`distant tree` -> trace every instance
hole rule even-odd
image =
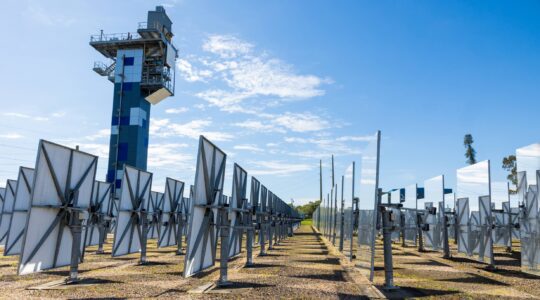
[[[516,187],[513,189],[511,188],[509,193],[514,194],[518,191],[516,191],[517,185],[517,173],[516,156],[514,155],[510,155],[508,156],[503,158],[502,163],[502,168],[510,173],[507,175],[507,179],[512,183],[513,187]]]
[[[311,219],[313,214],[313,213],[319,205],[321,201],[319,200],[315,200],[317,201],[312,201],[307,204],[299,206],[296,206],[297,211],[302,214],[306,217],[304,218]]]
[[[464,147],[466,148],[465,157],[467,158],[467,162],[470,166],[471,165],[476,163],[476,152],[472,145],[474,142],[473,138],[471,134],[466,134],[464,137]]]

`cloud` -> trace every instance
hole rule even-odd
[[[107,143],[84,143],[74,142],[70,142],[65,145],[72,148],[74,148],[78,145],[80,150],[97,156],[101,158],[102,159],[108,160],[109,154],[109,144]]]
[[[194,169],[195,165],[195,159],[193,155],[184,153],[178,150],[180,149],[187,148],[189,145],[182,143],[161,143],[157,144],[150,144],[148,151],[148,166],[152,168],[180,168],[184,170],[190,170]]]
[[[58,25],[67,27],[73,24],[77,20],[74,18],[59,14],[56,10],[52,11],[44,9],[39,3],[38,1],[29,1],[25,13],[22,15],[28,17],[32,20],[42,25],[51,26],[56,26]]]
[[[189,109],[185,107],[182,107],[178,108],[173,108],[167,109],[166,108],[165,113],[170,114],[179,114],[184,113],[188,111],[189,111]]]
[[[291,175],[294,173],[303,172],[311,170],[315,167],[309,164],[293,164],[288,162],[274,161],[258,161],[249,163],[254,167],[250,169],[250,174],[255,175],[279,175],[286,176]]]
[[[308,113],[286,113],[273,120],[274,123],[281,126],[291,130],[295,132],[300,132],[317,131],[329,128],[330,126],[329,122],[315,115]]]
[[[233,149],[238,150],[242,150],[254,152],[264,152],[264,149],[261,148],[255,145],[251,144],[243,144],[239,145],[235,145],[233,148]]]
[[[212,76],[213,72],[209,70],[201,70],[195,69],[191,63],[185,59],[177,59],[176,65],[179,71],[181,76],[185,81],[192,82],[204,81]]]
[[[25,137],[17,133],[6,133],[4,134],[0,134],[0,138],[3,139],[20,139]]]
[[[246,120],[246,121],[234,123],[233,126],[235,126],[257,132],[278,132],[285,133],[285,129],[279,128],[272,124],[266,124],[260,121],[254,120]]]
[[[256,53],[254,45],[231,35],[211,35],[203,42],[202,49],[209,54],[209,57],[202,57],[192,56],[179,60],[177,66],[182,76],[187,82],[204,81],[213,78],[226,87],[211,88],[197,92],[195,95],[223,111],[239,113],[250,113],[261,110],[264,106],[274,106],[284,101],[301,100],[324,95],[325,91],[321,88],[323,84],[331,83],[331,80],[312,75],[298,75],[293,66],[279,59],[269,57],[265,53]],[[246,102],[254,102],[249,105],[255,108],[246,107]],[[200,65],[195,68],[194,64]]]
[[[150,134],[160,137],[182,136],[194,139],[198,139],[201,134],[213,141],[228,141],[234,139],[233,135],[225,132],[213,131],[207,129],[213,122],[209,119],[203,119],[193,120],[186,123],[174,123],[167,119],[162,119],[152,118],[150,124]]]
[[[274,132],[285,133],[289,131],[297,132],[301,133],[306,132],[320,131],[332,127],[329,121],[323,118],[310,113],[295,113],[288,112],[281,114],[261,114],[257,115],[263,120],[252,120],[252,119],[241,122],[234,123],[233,125],[239,127],[251,130],[257,132]]]
[[[108,128],[106,129],[102,129],[97,132],[97,133],[90,135],[84,137],[84,139],[91,141],[98,140],[96,139],[106,138],[110,137],[110,129]]]
[[[245,55],[251,52],[253,45],[247,42],[241,40],[233,36],[229,35],[212,35],[203,43],[203,50],[212,53],[219,55],[222,58],[234,58],[240,55]]]
[[[181,3],[181,0],[168,0],[166,1],[162,3],[161,2],[161,6],[165,7],[166,8],[173,8],[180,3]]]
[[[368,135],[364,136],[344,136],[336,138],[337,141],[346,142],[350,141],[357,142],[367,142],[372,141],[376,138],[375,137],[374,135]]]
[[[50,119],[46,117],[37,116],[33,116],[26,114],[14,112],[8,112],[1,114],[8,117],[20,118],[25,119],[30,119],[36,121],[47,121]]]
[[[60,118],[65,116],[67,114],[64,112],[54,112],[56,113],[52,113],[51,116],[55,118]]]

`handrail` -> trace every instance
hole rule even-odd
[[[142,38],[138,33],[134,32],[129,32],[125,33],[103,34],[93,35],[90,36],[90,41],[93,42],[102,42],[113,41],[134,40],[140,39]]]

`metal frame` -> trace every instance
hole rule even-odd
[[[146,210],[147,204],[150,200],[150,194],[153,174],[127,165],[124,165],[121,194],[118,210],[117,224],[115,228],[112,256],[115,257],[129,254],[139,252],[141,253],[139,261],[140,265],[146,263],[146,250],[149,215]]]
[[[10,230],[11,225],[10,225],[13,213],[13,207],[15,202],[16,196],[17,186],[18,184],[16,180],[8,179],[6,183],[6,189],[4,197],[4,202],[1,213],[0,220],[0,242],[8,246],[8,238]]]
[[[148,229],[147,236],[148,239],[158,239],[161,235],[160,231],[161,229],[161,223],[162,213],[161,208],[164,198],[164,193],[152,191],[150,195],[150,200],[148,203],[146,210],[149,217]]]
[[[184,271],[183,274],[186,278],[202,271],[214,265],[216,254],[216,225],[219,206],[222,204],[222,196],[224,180],[226,160],[226,154],[220,149],[201,135],[199,143],[199,150],[197,161],[193,201],[191,208],[187,242],[187,253],[185,257]]]
[[[181,181],[175,180],[171,178],[166,178],[166,182],[164,196],[159,207],[161,215],[159,219],[160,226],[158,243],[158,247],[164,247],[178,245],[177,253],[182,253],[182,243],[183,213],[182,206],[185,183]]]
[[[111,222],[110,214],[110,210],[112,198],[112,184],[107,182],[95,181],[94,186],[91,206],[88,212],[89,216],[86,225],[83,229],[85,247],[90,246],[98,245],[97,254],[103,254],[103,245],[106,239],[106,235]]]
[[[250,211],[247,207],[248,201],[246,197],[247,189],[247,172],[235,162],[234,166],[231,199],[229,203],[228,215],[231,226],[230,230],[229,249],[228,257],[231,258],[240,254],[242,247],[242,240],[243,234],[249,224],[247,225],[245,215]]]
[[[20,255],[22,246],[22,241],[31,198],[31,193],[34,175],[34,169],[24,167],[20,167],[17,181],[17,185],[15,199],[12,210],[11,218],[9,224],[9,231],[4,249],[4,256],[15,255]]]
[[[39,145],[32,191],[31,204],[28,214],[27,220],[19,263],[18,274],[22,275],[63,266],[70,265],[70,274],[69,281],[74,282],[78,280],[78,265],[84,249],[81,239],[81,229],[84,218],[83,212],[89,210],[96,171],[98,158],[93,155],[42,140]],[[52,222],[46,222],[47,218]]]

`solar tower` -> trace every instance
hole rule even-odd
[[[98,74],[105,77],[114,84],[114,90],[107,181],[114,184],[115,188],[120,188],[124,163],[142,170],[147,170],[147,160],[149,137],[149,129],[150,107],[174,94],[174,86],[175,62],[177,55],[177,51],[172,43],[172,23],[162,6],[157,6],[155,10],[148,12],[147,22],[139,23],[137,31],[133,32],[114,34],[104,34],[102,29],[101,34],[91,36],[90,45],[108,59],[109,63],[95,62],[93,69]]]

